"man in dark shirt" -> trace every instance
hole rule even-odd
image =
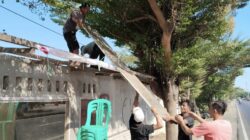
[[[104,54],[101,50],[97,45],[95,42],[92,42],[86,45],[81,47],[81,55],[83,56],[85,54],[89,54],[89,57],[93,59],[96,59],[99,55],[99,60],[104,61],[105,54],[104,56]]]
[[[135,97],[133,106],[133,110],[129,121],[129,125],[131,136],[131,140],[149,140],[149,134],[153,133],[155,131],[153,130],[159,129],[163,127],[163,124],[161,116],[157,113],[157,111],[153,106],[151,109],[152,112],[156,118],[157,123],[156,124],[148,125],[143,124],[144,118],[144,114],[141,108],[137,105],[139,105],[138,99],[139,97],[138,93]]]
[[[191,105],[189,101],[190,100],[185,100],[181,102],[181,114],[180,114],[183,118],[185,122],[186,126],[190,127],[189,128],[193,127],[194,123],[194,119],[189,115],[189,112],[191,112]],[[192,140],[192,136],[190,135],[186,135],[184,131],[182,129],[180,125],[178,125],[178,129],[179,131],[178,136],[178,140]]]
[[[190,100],[185,100],[180,103],[181,109],[181,114],[178,115],[182,116],[187,127],[191,128],[192,126],[193,128],[194,123],[194,119],[189,114],[190,111],[191,113],[191,105],[189,101]],[[180,125],[178,125],[178,140],[192,140],[192,136],[186,135],[184,131],[182,129]],[[162,118],[166,121],[170,121],[168,122],[173,123],[178,124],[175,118],[176,117],[170,116],[170,120],[168,120],[164,118]]]
[[[63,28],[63,34],[70,52],[72,53],[79,54],[79,45],[77,41],[76,36],[77,26],[81,28],[82,28],[85,20],[85,17],[89,10],[90,5],[87,3],[83,3],[79,8],[79,10],[75,10],[71,13],[69,18],[67,20]]]

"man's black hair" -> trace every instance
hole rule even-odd
[[[90,4],[88,3],[84,3],[86,2],[80,4],[82,5],[78,8],[83,8],[90,7]]]
[[[183,103],[187,103],[187,104],[192,112],[193,110],[194,112],[194,107],[192,103],[191,104],[190,100],[186,99],[187,100],[182,100],[180,103],[181,106]]]
[[[212,102],[210,106],[211,107],[213,108],[211,109],[216,109],[219,114],[223,115],[225,112],[227,108],[227,104],[223,101],[214,101],[216,102]]]
[[[180,103],[181,106],[183,103],[187,103],[188,106],[191,107],[191,104],[189,100],[182,100]]]

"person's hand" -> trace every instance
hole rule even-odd
[[[139,95],[136,91],[136,97],[135,95],[133,106],[135,107],[139,106]]]
[[[180,123],[184,121],[182,116],[178,115],[177,116],[176,114],[175,119],[177,122],[178,123]]]
[[[172,124],[177,124],[177,123],[174,116],[169,116],[169,118],[168,122]]]
[[[167,122],[169,122],[171,119],[171,117],[174,119],[174,117],[173,117],[169,115],[166,108],[165,109],[167,113],[162,116],[162,119]]]
[[[151,108],[152,113],[157,114],[158,114],[157,110],[153,105]]]

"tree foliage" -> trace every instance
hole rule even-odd
[[[180,94],[186,94],[186,89],[191,89],[192,97],[197,99],[198,104],[206,104],[214,99],[223,99],[231,94],[234,90],[234,79],[238,76],[242,74],[242,68],[250,62],[249,55],[250,48],[245,46],[250,46],[250,41],[225,40],[221,40],[220,42],[216,43],[209,41],[203,40],[196,43],[193,47],[179,50],[174,54],[174,62],[173,62],[176,73],[181,80],[180,89]]]

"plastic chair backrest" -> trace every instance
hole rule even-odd
[[[8,127],[10,128],[6,130],[6,125],[15,123],[15,117],[16,109],[18,105],[18,103],[2,103],[4,104],[0,104],[0,110],[5,110],[1,113],[5,112],[7,114],[2,114],[0,117],[0,126],[1,130],[0,134],[3,134],[2,135],[2,136],[0,135],[0,140],[1,139],[5,140],[8,139],[12,139],[10,135],[9,134],[10,132],[8,131],[14,131],[14,127]]]
[[[8,111],[7,120],[9,121],[13,121],[15,116],[17,105],[17,103],[9,103]]]
[[[95,125],[99,126],[103,126],[108,127],[108,124],[110,120],[111,116],[111,102],[105,99],[97,99],[92,101],[91,100],[88,104],[87,115],[87,120],[85,124],[85,126],[90,126],[91,124],[91,116],[94,111],[96,114],[96,123]],[[105,125],[103,124],[103,120],[106,119],[105,121]]]

